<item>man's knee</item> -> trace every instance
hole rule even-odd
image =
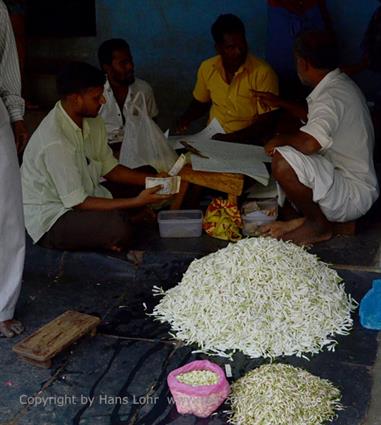
[[[108,229],[109,233],[109,246],[116,245],[126,247],[130,245],[133,241],[134,237],[134,232],[133,227],[125,214],[118,211],[113,211],[107,224]]]
[[[291,173],[293,173],[293,169],[280,153],[276,151],[273,156],[272,159],[272,175],[276,181],[280,181],[286,177]]]

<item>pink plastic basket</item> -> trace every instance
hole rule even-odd
[[[168,375],[167,382],[170,390],[175,402],[178,413],[183,414],[192,414],[196,416],[204,418],[209,416],[218,409],[227,397],[230,391],[230,387],[223,370],[218,365],[207,360],[194,361],[180,368],[174,370]],[[197,370],[208,370],[217,374],[219,379],[216,385],[193,386],[182,383],[177,380],[177,376],[183,373],[191,372]]]

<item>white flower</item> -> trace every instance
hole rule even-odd
[[[346,292],[338,274],[315,256],[296,245],[268,238],[252,238],[246,239],[192,262],[178,285],[165,292],[156,287],[153,292],[163,297],[152,313],[161,322],[169,322],[173,336],[187,344],[197,343],[201,352],[229,357],[238,349],[251,358],[290,355],[302,356],[306,353],[317,353],[325,347],[333,350],[336,343],[334,334],[347,335],[352,327],[351,313],[356,307],[356,303]]]

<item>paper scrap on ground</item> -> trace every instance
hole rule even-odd
[[[178,193],[180,189],[181,177],[179,176],[173,176],[171,177],[158,178],[154,177],[146,177],[145,182],[145,187],[146,189],[154,187],[160,185],[163,187],[156,193],[162,195],[167,195],[174,194]]]
[[[168,137],[168,142],[172,147],[174,149],[180,149],[184,146],[179,142],[183,141],[190,142],[202,142],[209,141],[214,134],[220,133],[225,134],[225,132],[218,120],[215,117],[203,130],[195,134],[191,135],[172,136]]]
[[[212,140],[196,143],[190,143],[204,155],[209,157],[208,159],[202,158],[195,155],[191,155],[192,166],[193,170],[215,172],[240,173],[248,176],[258,181],[262,184],[266,186],[269,180],[269,174],[264,162],[271,162],[271,158],[267,156],[263,148],[259,146],[241,144],[228,142],[224,142]]]

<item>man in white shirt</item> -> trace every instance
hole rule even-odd
[[[28,134],[23,120],[24,110],[24,101],[21,97],[21,81],[15,41],[9,16],[5,4],[0,0],[0,179],[1,183],[0,190],[0,322],[0,336],[11,337],[22,332],[23,328],[22,324],[13,318],[16,304],[20,291],[24,264],[25,244],[25,232],[22,208],[22,197],[19,166],[16,151],[21,152],[28,138]]]
[[[295,51],[298,75],[303,84],[314,87],[307,99],[308,113],[304,108],[267,93],[255,93],[264,104],[286,108],[305,123],[297,132],[276,136],[265,145],[266,152],[272,156],[272,172],[279,185],[280,202],[284,201],[284,195],[304,216],[285,222],[277,222],[262,227],[263,234],[293,241],[300,244],[308,244],[326,240],[332,238],[332,222],[343,222],[357,219],[367,212],[378,197],[379,189],[373,162],[374,132],[369,112],[364,96],[354,82],[337,68],[338,54],[330,35],[324,32],[312,31],[300,34],[295,43]]]
[[[104,88],[104,96],[107,102],[101,107],[100,114],[105,122],[106,126],[108,141],[114,152],[117,154],[124,139],[125,129],[129,124],[126,120],[126,113],[135,97],[139,91],[143,94],[149,116],[154,119],[158,114],[158,109],[155,100],[153,91],[150,85],[146,82],[135,77],[134,72],[134,64],[132,55],[128,43],[122,39],[111,39],[102,43],[98,50],[98,57],[101,68],[106,75],[107,79]]]
[[[103,177],[107,182],[125,185],[144,186],[147,173],[130,169],[118,164],[107,142],[105,127],[102,118],[98,116],[100,107],[106,102],[103,93],[105,78],[101,71],[85,63],[73,62],[57,77],[57,90],[61,99],[40,124],[32,136],[24,155],[22,170],[22,181],[25,222],[28,232],[34,241],[45,247],[65,250],[104,249],[119,251],[131,245],[134,227],[131,220],[131,211],[149,204],[160,202],[169,196],[157,195],[158,187],[137,192],[135,196],[114,197],[99,180]]]

